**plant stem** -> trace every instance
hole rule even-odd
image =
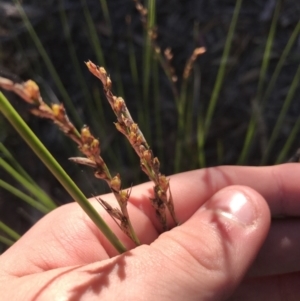
[[[106,237],[119,252],[122,253],[126,251],[125,247],[112,231],[87,199],[82,192],[59,164],[41,142],[22,119],[1,92],[0,94],[0,110],[20,135],[47,167],[72,197],[79,204]]]

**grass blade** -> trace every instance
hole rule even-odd
[[[259,79],[255,101],[258,105],[257,106],[258,109],[261,108],[261,104],[262,92],[265,81],[266,73],[269,65],[271,52],[277,25],[281,6],[281,0],[278,0],[274,13],[269,33],[267,38],[265,50],[263,56],[262,65],[260,71]],[[239,165],[244,165],[248,156],[253,139],[256,132],[257,120],[257,114],[258,114],[257,110],[253,110],[251,118],[248,127],[243,147],[237,163]]]
[[[17,181],[29,192],[37,198],[42,204],[48,208],[48,212],[56,208],[56,204],[45,194],[46,193],[40,190],[42,189],[37,189],[36,186],[29,181],[20,174],[2,158],[0,158],[0,167],[2,168],[11,176]]]
[[[204,126],[204,133],[206,137],[206,135],[211,123],[212,117],[214,112],[224,79],[225,72],[226,66],[230,51],[235,30],[238,18],[243,0],[237,0],[233,15],[227,36],[224,49],[221,60],[216,80],[210,100],[206,115]]]
[[[41,42],[31,23],[26,14],[20,3],[21,2],[17,0],[13,0],[23,20],[23,22],[27,29],[34,43],[45,63],[54,81],[58,88],[67,107],[72,117],[77,125],[80,126],[82,125],[80,118],[73,104],[71,99],[68,94],[51,60]]]
[[[14,241],[5,237],[1,235],[0,236],[0,242],[9,247],[13,245],[14,243]]]
[[[50,210],[50,209],[46,207],[42,204],[31,197],[27,195],[18,189],[9,184],[4,181],[0,179],[0,187],[7,190],[8,191],[12,194],[13,194],[22,200],[27,203],[31,206],[35,208],[41,212],[45,214],[51,211]]]
[[[15,241],[17,241],[20,237],[20,235],[5,224],[4,223],[0,221],[0,230],[1,230],[9,236]]]
[[[298,88],[299,88],[300,76],[300,65],[299,65],[293,80],[289,89],[287,95],[285,99],[279,115],[278,117],[270,138],[267,145],[261,164],[265,164],[267,160],[269,154],[273,146],[275,141],[277,138],[284,121],[284,119],[292,101]]]

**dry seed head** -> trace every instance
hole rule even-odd
[[[114,123],[116,127],[116,129],[120,132],[125,135],[127,134],[126,131],[121,124],[117,122],[118,123]]]
[[[26,96],[34,102],[32,103],[38,103],[38,101],[40,98],[40,93],[38,85],[33,81],[31,80],[29,80],[24,83],[24,90],[23,90]]]
[[[127,118],[122,114],[121,116],[122,120],[127,128],[130,128],[133,123],[132,119]]]
[[[113,105],[114,106],[114,110],[118,113],[122,112],[124,107],[125,102],[124,101],[122,97],[119,97],[115,99]]]
[[[156,53],[156,54],[160,54],[161,52],[161,50],[157,45],[154,49]]]
[[[159,184],[163,191],[167,191],[169,187],[169,180],[163,175],[162,174],[159,178]]]
[[[65,119],[65,110],[63,104],[52,104],[52,106],[51,107],[55,118],[60,121],[64,121]]]
[[[119,190],[120,192],[121,182],[120,176],[118,173],[115,177],[114,176],[110,182],[110,186],[113,190],[118,192]]]
[[[168,47],[168,48],[165,49],[164,54],[167,60],[172,60],[173,58],[173,56],[172,49]]]
[[[93,140],[90,145],[89,149],[92,155],[95,156],[99,156],[100,154],[100,144],[98,139],[93,139]]]
[[[106,81],[106,88],[109,90],[113,89],[112,88],[112,82],[110,78],[110,77],[107,76]]]
[[[97,66],[93,63],[90,61],[86,62],[85,63],[91,73],[97,77],[98,77]]]
[[[137,140],[137,136],[135,132],[131,132],[128,134],[128,138],[131,144],[135,144]]]
[[[107,73],[104,67],[98,67],[98,69],[101,74],[102,75],[106,77],[107,77]]]
[[[141,154],[145,151],[146,151],[146,149],[144,145],[140,145],[139,148],[139,150]]]
[[[159,173],[160,163],[157,157],[155,157],[152,162],[154,170],[156,173]]]
[[[144,159],[148,162],[150,162],[152,159],[153,155],[151,151],[152,150],[145,150],[142,155]]]
[[[130,130],[134,132],[137,132],[138,130],[139,129],[137,124],[135,123],[134,123],[130,126]]]
[[[84,144],[91,144],[93,142],[94,138],[91,134],[90,129],[89,131],[89,127],[85,126],[81,129],[81,139]]]
[[[120,191],[119,192],[120,200],[122,203],[126,203],[128,201],[129,195],[127,191],[123,190],[122,190]]]
[[[75,162],[75,163],[84,165],[89,166],[93,168],[96,168],[97,166],[95,162],[94,161],[87,158],[81,157],[73,157],[69,158],[69,160]]]

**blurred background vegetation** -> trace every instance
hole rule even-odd
[[[112,80],[115,94],[124,98],[133,117],[139,124],[155,154],[160,159],[162,172],[166,174],[222,164],[264,165],[282,163],[299,148],[300,106],[300,2],[295,0],[269,0],[265,1],[233,0],[146,0],[142,2],[148,13],[144,18],[136,8],[136,2],[132,0],[47,0],[42,2],[34,0],[14,1],[3,0],[0,4],[0,75],[20,82],[31,78],[39,84],[45,101],[49,103],[63,102],[70,117],[78,127],[88,124],[94,135],[100,139],[102,155],[113,174],[120,172],[124,188],[147,180],[140,170],[139,161],[123,136],[114,129],[115,118],[103,94],[101,83],[88,72],[83,62],[89,60],[106,68]],[[19,175],[21,170],[14,165],[18,162],[39,187],[59,205],[72,200],[6,121],[0,116],[1,167],[0,172],[1,185],[0,194],[0,220],[21,234],[44,214],[10,193],[5,185],[9,184],[29,196],[37,199],[41,197],[28,190],[28,183],[16,180],[8,166],[13,166]],[[88,197],[105,192],[105,185],[93,177],[92,171],[75,165],[67,160],[79,153],[76,147],[48,121],[35,118],[29,114],[28,107],[14,94],[3,91],[20,114]],[[206,52],[195,60],[189,79],[185,79],[183,73],[187,62],[196,47],[206,47]],[[160,52],[154,50],[149,31],[157,33],[154,42],[160,48]]]

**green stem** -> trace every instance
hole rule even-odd
[[[24,177],[16,170],[4,160],[5,159],[0,158],[0,167],[2,168],[11,176],[17,181],[29,192],[37,198],[42,204],[48,208],[48,212],[56,208],[56,204],[52,201],[52,199],[47,196],[46,196],[45,192],[44,192],[39,189]]]
[[[14,243],[14,241],[5,237],[1,235],[0,236],[0,242],[8,246],[9,247],[13,245]]]
[[[0,221],[0,230],[1,230],[11,237],[14,241],[17,241],[20,237],[20,235],[5,224],[4,223]]]
[[[4,181],[0,179],[0,187],[7,190],[8,191],[12,194],[13,194],[41,212],[46,214],[47,213],[51,210],[45,206],[37,201],[31,197],[27,195],[18,189],[9,184]]]
[[[42,161],[72,197],[82,208],[117,250],[121,253],[125,252],[126,250],[125,246],[120,241],[100,216],[91,204],[86,198],[82,192],[59,164],[41,142],[22,119],[1,92],[0,94],[0,109],[3,114],[9,121],[16,130]]]

